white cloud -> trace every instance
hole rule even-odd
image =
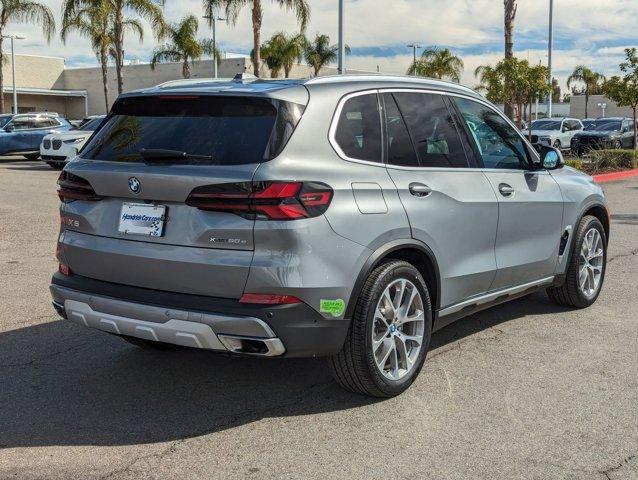
[[[416,40],[423,45],[445,45],[471,53],[462,54],[466,66],[462,81],[470,86],[476,83],[472,73],[476,65],[496,62],[502,56],[502,37],[503,5],[500,0],[397,0],[389,1],[346,0],[346,41],[353,49],[390,48],[392,52]],[[555,3],[556,50],[554,57],[555,74],[564,81],[570,70],[580,62],[607,74],[613,74],[622,58],[624,45],[638,45],[638,0],[561,0]],[[546,52],[548,13],[546,0],[526,1],[520,0],[518,10],[515,41],[519,48],[518,55],[535,63],[539,61],[546,62]],[[10,25],[8,33],[20,32],[28,38],[16,44],[17,52],[67,57],[75,66],[96,64],[88,41],[73,34],[64,46],[56,37],[48,46],[37,25]],[[252,45],[252,33],[249,7],[245,7],[234,26],[218,23],[218,41],[227,50],[248,52]],[[381,71],[404,73],[412,57],[407,47],[404,54],[388,56],[382,54],[349,56],[348,63],[351,68],[375,71],[378,64]],[[337,38],[337,0],[311,0],[312,18],[307,32],[310,37],[319,32],[328,33],[335,42]],[[266,38],[276,31],[294,31],[298,28],[295,16],[270,2],[264,2],[264,19],[262,37]],[[201,0],[166,0],[165,12],[170,21],[175,21],[187,14],[201,14]],[[125,47],[127,58],[148,59],[155,42],[147,27],[144,44],[128,38]],[[39,0],[49,5],[57,18],[61,9],[61,0]],[[199,28],[202,36],[210,35],[203,20]],[[522,49],[521,45],[530,46],[529,50]]]

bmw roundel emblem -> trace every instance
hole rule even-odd
[[[141,189],[141,185],[139,181],[136,177],[130,177],[128,181],[129,187],[129,188],[132,192],[136,194],[139,193],[140,189]]]

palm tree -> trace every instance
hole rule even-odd
[[[422,53],[421,57],[411,64],[408,70],[408,74],[440,79],[444,78],[449,78],[453,81],[458,83],[464,68],[464,64],[460,57],[456,56],[447,48],[441,49],[437,47],[429,47]]]
[[[124,40],[124,34],[127,28],[127,21],[125,17],[125,11],[130,11],[140,17],[147,20],[150,24],[155,37],[158,40],[164,38],[167,32],[167,28],[163,13],[161,6],[163,0],[145,0],[107,0],[109,5],[109,9],[113,11],[113,50],[114,54],[118,89],[118,94],[123,92]],[[97,2],[102,0],[63,0],[63,12],[70,11],[79,11],[85,8],[89,8]]]
[[[282,48],[281,55],[285,78],[289,78],[293,66],[296,61],[298,63],[302,61],[308,42],[305,36],[301,33],[294,35],[288,37],[284,32],[277,34],[282,37],[280,44]]]
[[[70,9],[63,12],[61,35],[62,40],[65,44],[69,34],[74,31],[89,39],[101,66],[104,97],[106,112],[110,107],[108,88],[108,65],[109,55],[114,51],[115,39],[113,28],[114,11],[112,9],[112,4],[107,0],[99,0],[88,7],[78,10]],[[137,19],[124,19],[125,28],[138,36],[141,42],[143,38],[143,27]]]
[[[214,55],[218,67],[221,61],[220,51],[214,51],[213,41],[209,39],[197,39],[198,25],[198,21],[194,14],[183,18],[180,22],[168,26],[168,34],[170,42],[160,46],[154,50],[150,68],[154,70],[158,63],[169,62],[182,62],[182,74],[184,78],[190,78],[190,65],[198,60],[204,55]]]
[[[243,7],[249,5],[252,7],[253,48],[253,67],[255,76],[259,76],[259,71],[261,64],[261,28],[263,19],[262,0],[203,0],[204,9],[207,16],[214,15],[217,9],[224,9],[226,17],[230,23],[235,24],[239,14]],[[271,0],[281,7],[293,11],[296,15],[303,32],[310,18],[310,4],[305,0]]]
[[[274,79],[278,77],[283,67],[283,63],[282,52],[284,48],[281,42],[282,38],[276,35],[261,45],[260,50],[262,60],[267,66],[270,71],[270,77]],[[251,58],[254,62],[255,51],[251,50]]]
[[[517,0],[504,0],[504,55],[506,60],[511,60],[514,56],[513,48],[514,44],[514,23],[517,11]],[[513,105],[506,101],[504,108],[505,113],[509,118],[513,118]],[[508,78],[505,82],[509,82]]]
[[[305,55],[306,62],[314,69],[314,75],[317,76],[322,68],[326,65],[336,60],[338,53],[338,45],[330,45],[330,39],[328,35],[322,34],[317,34],[313,42],[307,44]],[[345,45],[346,54],[350,54],[350,47]]]
[[[575,83],[581,83],[584,85],[585,105],[585,117],[588,118],[588,104],[589,96],[598,92],[601,88],[601,84],[605,79],[604,75],[593,71],[589,67],[582,65],[578,65],[567,79],[567,86],[570,87]]]
[[[31,24],[39,24],[47,41],[50,41],[55,32],[55,20],[51,11],[48,7],[35,1],[25,0],[0,0],[0,59],[4,61],[3,46],[3,37],[5,29],[10,22],[26,23]],[[0,61],[0,112],[4,112],[5,107],[4,94],[4,79]]]

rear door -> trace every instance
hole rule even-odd
[[[562,230],[563,202],[559,186],[547,170],[533,170],[531,150],[516,129],[498,112],[487,104],[464,98],[456,98],[455,102],[473,138],[477,154],[483,163],[483,172],[490,183],[498,199],[498,227],[495,252],[498,270],[491,289],[496,290],[535,281],[553,276],[556,266]]]
[[[304,108],[288,110],[287,102],[262,98],[221,96],[173,95],[146,97],[125,97],[116,103],[110,116],[81,152],[81,156],[67,167],[68,173],[88,182],[100,199],[96,201],[71,201],[63,205],[64,239],[64,255],[72,271],[78,274],[107,281],[163,290],[231,298],[238,298],[242,294],[252,257],[254,218],[236,208],[251,191],[253,175],[259,164],[277,153],[283,146]],[[212,199],[217,202],[215,210],[195,206]],[[167,156],[167,151],[184,152],[185,156]]]
[[[400,198],[408,215],[413,237],[426,243],[434,252],[439,266],[441,282],[441,308],[445,308],[487,291],[493,281],[496,269],[494,250],[498,213],[496,197],[486,178],[467,156],[465,139],[461,135],[445,96],[441,94],[412,91],[383,92],[388,148],[387,168],[398,190]]]

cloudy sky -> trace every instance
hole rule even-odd
[[[422,45],[436,45],[448,47],[463,58],[466,68],[461,82],[473,87],[477,83],[472,73],[477,65],[494,63],[503,56],[503,0],[346,0],[346,41],[353,49],[346,66],[357,69],[395,73],[404,73],[411,60],[412,52],[405,45],[415,41]],[[563,84],[574,65],[585,64],[607,75],[616,73],[625,47],[638,45],[638,0],[555,0],[555,32],[554,73]],[[534,63],[547,62],[548,0],[519,0],[515,32],[515,47],[517,56]],[[98,65],[87,41],[73,36],[64,45],[56,38],[48,45],[35,25],[13,24],[8,31],[25,35],[27,39],[19,42],[17,52],[65,57],[69,67]],[[233,27],[220,22],[218,29],[218,41],[224,51],[249,53],[252,40],[250,10],[247,6]],[[337,0],[310,0],[312,18],[307,30],[308,37],[320,32],[328,34],[335,42],[337,38]],[[264,0],[263,39],[280,30],[292,32],[298,29],[294,15],[281,9],[268,0]],[[165,12],[168,19],[174,21],[189,13],[201,13],[201,0],[166,0]],[[126,41],[126,59],[148,60],[155,41],[148,29],[143,44],[132,39]],[[39,0],[49,5],[58,18],[61,6],[61,0]],[[209,35],[208,28],[202,20],[200,32],[203,37]]]

